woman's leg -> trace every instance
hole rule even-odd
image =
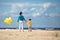
[[[22,31],[24,31],[24,24],[22,20],[21,28],[22,26]]]
[[[19,20],[19,31],[21,31],[21,22]]]
[[[23,21],[19,21],[19,30],[22,31],[20,30],[24,31],[23,26],[24,28],[24,24]]]
[[[20,21],[20,30],[23,31],[24,31],[23,27],[24,25],[23,21]]]

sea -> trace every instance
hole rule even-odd
[[[60,28],[32,28],[32,30],[60,30]],[[0,28],[1,29],[20,29],[18,28]],[[28,28],[23,28],[26,30],[28,30]]]

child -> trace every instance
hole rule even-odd
[[[23,15],[22,16],[22,12],[20,12],[19,15],[17,22],[19,22],[19,30],[22,31],[20,30],[24,31],[23,26],[24,26],[24,22],[22,21],[26,21]]]
[[[29,21],[27,23],[28,27],[28,31],[31,32],[32,30],[32,22],[30,18]]]

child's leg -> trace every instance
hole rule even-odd
[[[31,32],[32,30],[31,26],[30,28],[29,26],[28,31]]]
[[[28,25],[28,33],[30,29]]]
[[[30,33],[32,30],[32,28],[30,28]]]

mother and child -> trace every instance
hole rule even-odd
[[[19,31],[25,32],[24,31],[24,20],[27,24],[28,26],[28,31],[31,32],[32,30],[32,23],[31,18],[30,20],[29,18],[27,22],[26,19],[24,17],[22,12],[20,12],[18,18],[17,22],[19,23]]]

